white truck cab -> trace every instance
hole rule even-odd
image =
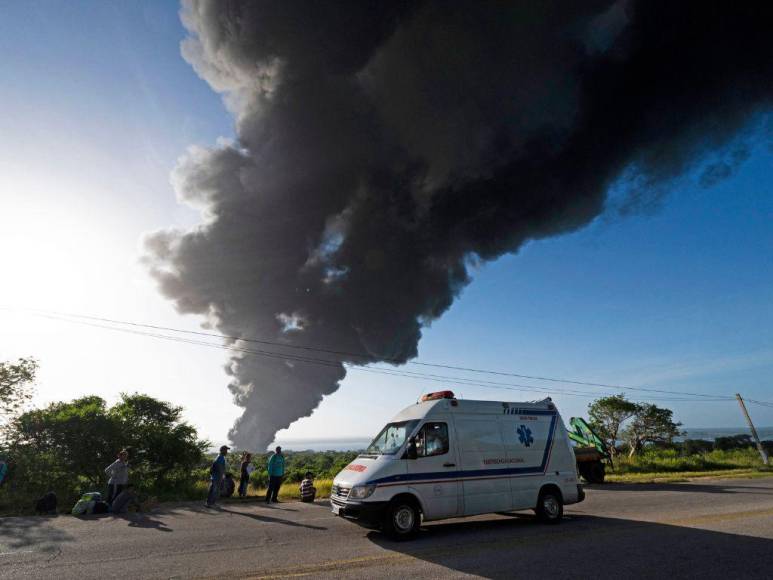
[[[487,513],[534,509],[540,520],[553,523],[561,520],[564,505],[582,501],[585,495],[578,481],[574,454],[558,410],[549,398],[538,402],[504,402],[457,400],[449,390],[423,396],[420,401],[397,414],[377,435],[366,451],[345,467],[334,479],[331,494],[332,513],[368,526],[377,526],[396,538],[410,537],[418,531],[421,522]]]

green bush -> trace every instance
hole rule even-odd
[[[250,477],[250,485],[254,488],[266,488],[268,485],[268,481],[269,479],[266,470],[257,470],[253,471]]]
[[[114,461],[118,450],[128,448],[130,481],[144,494],[167,498],[179,494],[187,496],[196,485],[198,474],[194,474],[207,443],[198,439],[196,430],[182,420],[182,409],[144,395],[123,395],[115,406],[108,408],[104,400],[96,396],[85,397],[68,402],[53,403],[45,408],[27,412],[14,419],[5,431],[5,441],[0,452],[15,462],[7,484],[0,488],[0,513],[15,513],[32,510],[33,500],[52,490],[57,494],[61,509],[67,509],[85,491],[106,491],[105,467]]]

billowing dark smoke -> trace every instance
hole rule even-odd
[[[405,361],[415,356],[423,325],[442,315],[469,280],[469,261],[491,260],[531,240],[580,228],[602,212],[610,185],[623,183],[631,199],[663,188],[711,154],[720,156],[702,178],[706,184],[725,177],[744,156],[737,139],[769,110],[773,93],[772,3],[764,2],[653,1],[425,2],[196,0],[184,3],[182,18],[190,33],[182,53],[202,77],[223,94],[237,121],[238,141],[209,150],[192,149],[173,174],[180,199],[202,208],[205,223],[192,231],[158,231],[147,239],[147,261],[163,292],[181,312],[202,314],[221,333],[366,355],[336,357],[332,367],[235,353],[228,367],[236,403],[246,409],[230,433],[235,444],[255,449],[267,445],[278,430],[311,413],[346,374],[342,362]]]

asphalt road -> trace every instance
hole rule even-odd
[[[332,516],[326,503],[285,503],[270,507],[263,504],[227,504],[219,512],[190,504],[160,509],[146,515],[33,518],[7,518],[0,520],[0,578],[119,578],[262,577],[409,578],[483,577],[488,578],[723,578],[773,578],[773,478],[750,480],[712,480],[699,483],[656,485],[607,485],[587,488],[587,501],[567,508],[565,520],[558,526],[539,525],[530,514],[481,516],[425,525],[415,542],[393,543],[377,533]]]

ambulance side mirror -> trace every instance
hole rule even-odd
[[[405,458],[413,460],[417,459],[417,450],[415,438],[411,437],[408,441],[405,454]]]

